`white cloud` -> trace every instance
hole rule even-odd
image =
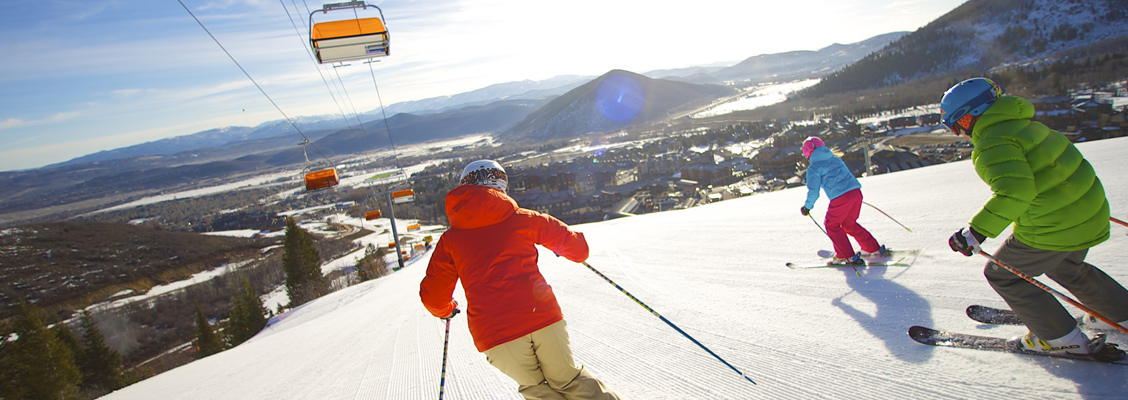
[[[2,130],[19,126],[22,124],[22,120],[15,118],[8,118],[0,121],[0,130]]]
[[[18,118],[8,118],[0,121],[0,130],[13,129],[11,128],[25,127],[48,124],[55,123],[72,119],[78,117],[82,113],[77,111],[70,111],[68,112],[59,112],[42,119],[26,120]]]

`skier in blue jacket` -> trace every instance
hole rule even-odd
[[[806,173],[808,193],[805,204],[801,208],[801,213],[806,216],[814,206],[819,197],[820,189],[825,192],[830,201],[824,221],[826,232],[832,241],[835,252],[835,259],[830,264],[866,265],[861,252],[855,253],[847,235],[854,237],[864,253],[886,254],[886,247],[879,244],[869,231],[857,223],[863,198],[860,183],[841,159],[835,156],[819,137],[810,136],[803,142],[802,153],[811,161]]]

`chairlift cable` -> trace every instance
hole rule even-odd
[[[372,78],[381,110],[381,115],[388,133],[389,140],[396,166],[400,171],[401,174],[407,174],[399,163],[398,152],[396,148],[391,134],[390,127],[382,99],[374,73],[374,69],[371,65],[373,62],[371,57],[366,63],[369,64],[370,74]],[[366,135],[370,133],[365,126],[361,117],[355,106],[339,73],[337,73],[337,77],[342,89],[343,96],[347,101],[357,119],[362,131]],[[358,30],[362,30],[360,25],[361,17],[357,7],[353,7],[351,11],[353,12],[353,19],[357,24]],[[313,23],[312,15],[318,12],[316,11],[310,13],[311,15],[310,24],[308,27],[312,37]],[[323,7],[321,12],[326,13],[327,8]],[[383,16],[381,12],[381,23],[383,23]],[[304,0],[302,4],[306,4]],[[378,10],[378,7],[373,6]]]
[[[302,138],[308,141],[308,138],[292,120],[280,107],[241,65],[233,56],[211,32],[206,27],[198,17],[190,10],[188,6],[184,4],[182,0],[177,0],[190,15],[205,31],[221,49],[236,65],[260,91],[268,100],[282,115],[291,126],[293,126]],[[314,145],[310,143],[318,153],[331,164],[332,160],[323,153]]]
[[[299,40],[302,44],[303,48],[307,50],[307,54],[314,63],[321,79],[325,85],[333,101],[350,131],[354,129],[345,111],[321,69],[317,65],[316,61],[313,57],[312,53],[312,49],[309,49],[307,42],[303,37],[308,36],[308,31],[304,34],[299,30],[283,0],[279,0],[285,11],[287,16],[298,35]],[[296,4],[293,4],[296,11],[297,9]],[[305,7],[308,9],[308,5]]]
[[[351,131],[353,127],[345,114],[344,108],[349,108],[357,120],[363,134],[367,136],[369,132],[364,124],[360,114],[356,108],[347,90],[347,86],[338,72],[334,68],[334,73],[337,78],[337,84],[340,84],[339,89],[341,93],[341,100],[345,102],[344,107],[338,102],[338,98],[334,96],[332,91],[320,68],[318,68],[319,75],[321,75],[322,79],[342,114]],[[302,37],[301,33],[297,28],[283,0],[280,1],[297,33]],[[383,111],[383,104],[377,87],[377,95],[380,103],[382,114],[386,127],[389,126],[386,115]],[[397,159],[397,167],[398,165],[398,153],[395,148],[393,140],[392,142],[389,128],[389,139],[391,143],[393,154]],[[312,60],[317,64],[317,60],[312,56],[313,50],[303,44],[303,48],[307,49]],[[352,10],[354,19],[359,20],[360,16],[355,8]],[[312,26],[306,26],[307,31],[305,36],[309,36]],[[369,64],[374,84],[375,82],[374,72],[372,72],[371,64]],[[309,12],[308,4],[303,0],[303,4]],[[295,11],[298,7],[294,4]],[[402,167],[400,169],[402,173]],[[358,26],[359,29],[359,21]]]
[[[358,111],[347,90],[347,87],[344,82],[339,73],[335,68],[333,72],[334,72],[340,85],[341,85],[343,96],[345,99],[349,108],[351,108],[352,112],[354,116],[357,120],[364,135],[367,136],[369,132],[365,128],[359,112]]]
[[[400,170],[402,174],[406,175],[406,173],[399,162],[398,153],[395,147],[386,112],[374,73],[374,69],[371,62],[367,64],[369,65],[370,72],[376,92],[382,116],[384,122],[395,160],[395,164]]]

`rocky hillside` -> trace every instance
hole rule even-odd
[[[247,239],[158,230],[151,227],[89,222],[59,222],[27,225],[0,231],[0,283],[0,321],[19,312],[18,303],[21,299],[51,311],[77,308],[127,290],[142,293],[152,286],[186,278],[192,274],[230,262],[242,261],[261,255],[261,249],[277,241],[273,239]],[[62,311],[61,318],[69,317],[69,311]]]
[[[1118,0],[971,0],[915,32],[904,36],[884,48],[833,74],[803,93],[806,98],[829,94],[886,87],[923,79],[961,79],[973,75],[983,75],[994,69],[1018,65],[1035,66],[1083,55],[1088,51],[1099,53],[1128,51],[1124,38],[1128,36],[1128,1]]]

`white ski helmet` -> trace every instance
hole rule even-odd
[[[503,167],[495,161],[491,160],[480,160],[469,163],[464,169],[460,177],[460,185],[474,185],[490,187],[506,192],[508,187],[508,180],[507,175]]]

